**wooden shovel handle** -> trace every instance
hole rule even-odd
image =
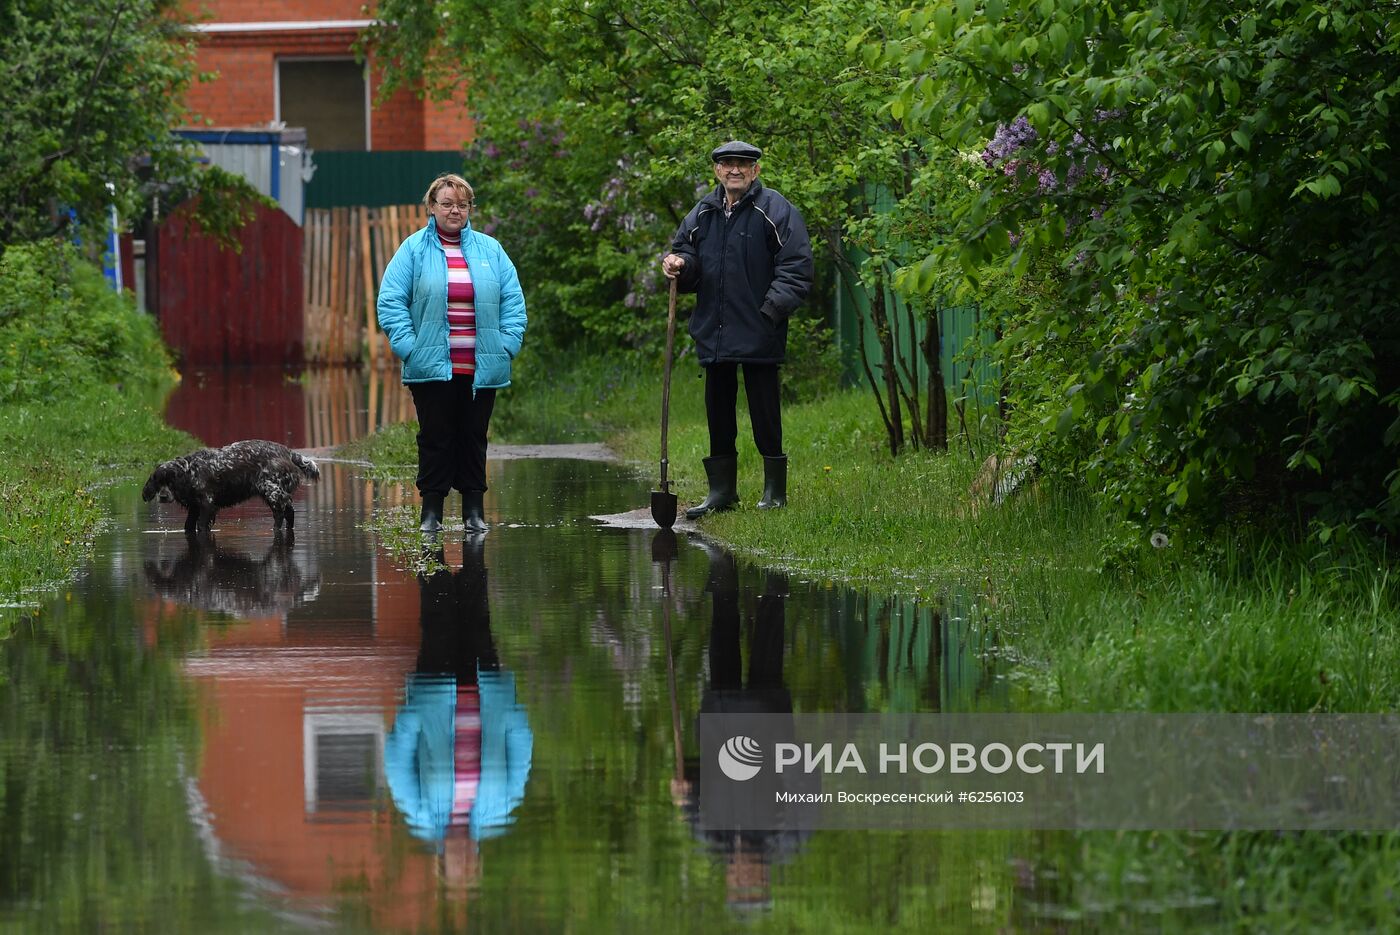
[[[662,492],[669,493],[668,480],[668,444],[669,406],[674,344],[677,292],[677,281],[672,277],[669,288],[668,318],[665,349],[661,419],[661,437],[660,484]]]

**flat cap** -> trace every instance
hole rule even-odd
[[[763,152],[759,148],[743,141],[734,140],[723,144],[715,148],[711,153],[712,162],[718,162],[723,159],[730,158],[739,158],[757,160],[761,158]]]

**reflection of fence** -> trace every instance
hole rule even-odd
[[[301,378],[307,434],[306,448],[334,447],[371,434],[390,425],[416,419],[411,396],[394,372],[369,368],[367,373],[353,369],[330,368],[305,372]]]
[[[391,256],[406,237],[424,224],[424,209],[420,204],[382,207],[348,207],[307,210],[304,227],[305,351],[308,362],[335,363],[364,360],[376,368],[391,364],[391,356],[377,329],[374,307],[378,283]]]
[[[329,448],[357,439],[396,423],[413,421],[415,417],[411,396],[395,372],[338,367],[309,369],[294,377],[279,368],[218,368],[187,373],[167,404],[166,419],[171,424],[194,434],[210,445],[223,445],[239,439],[263,437],[297,448]]]

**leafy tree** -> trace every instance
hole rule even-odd
[[[908,268],[903,283],[913,291],[936,288],[940,272],[958,264],[975,283],[987,268],[1055,272],[1054,298],[1004,316],[1016,412],[1013,437],[1044,452],[1050,467],[1081,477],[1154,524],[1188,512],[1219,520],[1241,505],[1304,509],[1325,536],[1341,524],[1400,530],[1400,312],[1396,297],[1400,274],[1400,130],[1389,110],[1400,88],[1400,20],[1395,2],[1165,2],[1148,6],[1075,0],[961,0],[910,14],[908,35],[870,57],[902,66],[906,81],[891,106],[910,132],[936,135],[965,151],[984,155],[984,183],[940,207],[951,234]]]
[[[848,39],[866,29],[894,28],[897,5],[876,0],[853,4],[825,0],[797,8],[706,0],[681,5],[652,0],[560,4],[543,0],[505,5],[472,0],[427,4],[417,0],[387,0],[377,8],[384,24],[371,43],[388,66],[391,83],[420,83],[431,92],[466,85],[481,136],[466,158],[474,182],[481,180],[484,226],[502,238],[532,289],[532,309],[541,309],[541,327],[559,347],[574,347],[580,339],[630,347],[654,341],[664,326],[665,288],[657,263],[678,223],[700,195],[714,185],[707,154],[718,141],[732,137],[748,138],[765,148],[764,177],[802,209],[819,251],[844,262],[839,240],[846,218],[868,210],[857,182],[900,172],[902,145],[890,137],[891,117],[878,113],[895,86],[893,76],[875,74],[847,52]]]
[[[194,73],[191,34],[175,0],[11,0],[0,6],[0,101],[6,118],[0,124],[0,246],[49,237],[76,225],[104,229],[113,205],[121,217],[136,217],[154,186],[188,195],[203,192],[222,195],[202,203],[197,219],[225,238],[250,213],[251,188],[223,173],[198,173],[188,144],[169,131],[188,120],[181,101]]]

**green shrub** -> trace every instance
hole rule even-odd
[[[72,394],[76,385],[98,384],[143,390],[162,380],[171,367],[154,319],[138,310],[130,299],[113,291],[100,272],[71,246],[50,241],[10,246],[0,258],[0,404],[63,398]]]

